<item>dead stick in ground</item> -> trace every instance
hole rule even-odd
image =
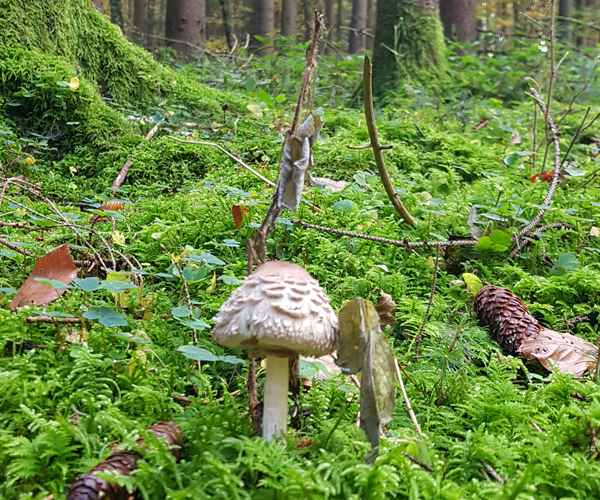
[[[410,417],[421,440],[423,439],[422,431],[419,424],[417,420],[407,395],[400,370],[399,364],[397,359],[395,359],[395,365],[398,378],[402,394]]]
[[[373,104],[372,87],[372,65],[369,57],[366,54],[364,59],[363,82],[363,87],[365,114],[369,135],[380,177],[385,190],[396,211],[408,225],[415,226],[415,221],[404,206],[395,190],[390,177],[385,166],[381,145],[377,133]]]
[[[408,458],[409,460],[422,468],[427,471],[433,473],[434,469],[427,465],[421,462],[411,455],[406,452],[403,452],[404,456]]]
[[[410,242],[407,237],[401,241],[378,237],[321,226],[311,224],[292,218],[291,222],[296,225],[299,225],[305,228],[318,230],[326,233],[346,236],[352,238],[356,238],[388,244],[403,248],[412,249],[420,247],[453,247],[476,246],[478,242],[476,239],[455,240],[451,240],[436,242],[430,242],[426,240],[419,242]]]
[[[120,171],[112,185],[111,190],[115,191],[119,189],[122,185],[133,162],[133,159],[128,159]],[[144,140],[138,146],[138,148],[143,148],[144,144],[153,138],[164,119],[161,119],[150,131],[146,136]]]
[[[424,318],[417,335],[415,339],[415,361],[418,362],[419,352],[419,346],[421,341],[424,328],[428,319],[433,300],[436,285],[437,275],[439,260],[439,255],[440,247],[438,246],[436,250],[436,257],[433,277],[430,296],[428,304]]]
[[[493,467],[484,460],[481,460],[482,463],[487,472],[492,476],[492,478],[501,484],[505,484],[505,481]]]

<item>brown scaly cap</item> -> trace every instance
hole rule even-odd
[[[477,293],[473,307],[478,319],[483,326],[488,326],[498,342],[505,351],[511,354],[518,351],[521,343],[532,335],[538,333],[542,328],[535,318],[531,316],[525,304],[511,291],[507,289],[488,284]]]
[[[215,321],[213,336],[218,343],[230,347],[240,347],[248,350],[252,357],[271,355],[290,357],[297,354],[318,356],[331,352],[334,348],[338,325],[337,317],[329,304],[330,301],[316,280],[302,267],[291,263],[272,261],[259,266],[255,272],[243,280],[241,284],[221,307]]]

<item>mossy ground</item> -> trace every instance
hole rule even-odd
[[[545,222],[569,221],[575,229],[550,231],[510,263],[505,252],[467,250],[442,259],[430,316],[424,332],[419,364],[414,362],[414,339],[427,309],[436,253],[426,248],[413,252],[364,240],[343,238],[290,225],[291,215],[311,223],[395,239],[432,240],[469,232],[466,221],[474,203],[481,229],[511,231],[537,212],[548,183],[531,183],[529,170],[532,110],[487,99],[442,107],[410,101],[379,113],[380,140],[395,146],[384,154],[396,188],[419,225],[409,229],[395,215],[376,176],[372,152],[347,149],[368,139],[360,109],[334,109],[322,95],[325,130],[315,149],[315,175],[349,182],[342,193],[308,187],[303,195],[325,213],[317,213],[304,203],[296,214],[284,212],[267,244],[269,256],[302,264],[324,286],[336,310],[358,294],[375,302],[380,287],[398,303],[397,325],[386,332],[398,360],[406,362],[407,390],[426,438],[420,443],[400,397],[375,466],[362,464],[368,445],[356,424],[358,390],[340,374],[301,392],[302,417],[292,418],[286,446],[254,438],[247,414],[247,363],[203,362],[200,370],[176,349],[193,342],[193,332],[171,313],[185,302],[181,279],[161,244],[186,267],[186,255],[209,253],[222,262],[188,285],[196,316],[208,323],[246,272],[246,243],[264,216],[274,191],[215,148],[174,142],[167,133],[221,144],[275,182],[282,138],[279,125],[289,121],[291,105],[269,106],[249,91],[238,96],[217,93],[174,70],[158,66],[147,54],[132,46],[100,16],[75,0],[65,3],[63,26],[84,18],[54,40],[27,20],[0,43],[0,123],[6,145],[0,156],[4,176],[25,174],[80,225],[88,225],[93,215],[88,209],[103,197],[126,159],[134,163],[119,197],[130,200],[114,227],[125,239],[115,246],[140,261],[143,283],[120,309],[128,325],[117,329],[87,321],[88,342],[79,346],[63,342],[72,330],[22,321],[42,308],[9,311],[10,293],[0,292],[0,347],[30,339],[47,349],[24,352],[6,349],[0,358],[0,498],[63,498],[72,480],[105,458],[113,445],[134,446],[137,432],[160,420],[174,419],[184,430],[183,460],[178,465],[158,441],[140,452],[144,458],[129,484],[138,486],[142,498],[313,498],[547,499],[600,497],[597,431],[600,421],[600,387],[595,381],[545,373],[538,365],[506,356],[469,313],[470,294],[458,283],[462,272],[478,272],[481,279],[515,290],[544,325],[558,327],[567,318],[596,311],[600,302],[600,270],[597,237],[589,235],[597,220],[599,187],[593,175],[597,150],[577,143],[570,158],[578,172],[560,184]],[[4,226],[2,236],[39,256],[65,242],[79,243],[67,227],[37,233]],[[110,291],[72,291],[48,307],[49,312],[82,314],[82,309],[117,308]],[[0,247],[0,287],[19,288],[36,261]],[[81,62],[98,56],[98,47],[141,70],[148,80],[120,65],[113,84],[102,83],[98,62]],[[39,2],[28,2],[4,15],[11,25],[27,14],[47,27]],[[544,243],[546,255],[575,254],[581,269],[553,270],[542,256]],[[10,186],[6,194],[40,213],[51,214],[45,203]],[[211,340],[209,328],[197,328],[198,345],[218,355],[245,353],[222,349]],[[561,123],[563,151],[580,122],[582,106]],[[39,223],[5,201],[0,207],[3,221]],[[582,322],[572,331],[594,342],[598,325]],[[231,212],[233,204],[248,207],[240,228],[236,228]],[[157,137],[137,148],[154,123],[165,118]],[[114,233],[111,220],[100,220],[95,227],[107,239]],[[100,40],[82,49],[85,24]],[[505,485],[490,479],[484,461],[507,479]],[[404,451],[434,468],[433,474],[406,459]],[[496,118],[479,131],[472,130],[480,118]],[[172,395],[187,395],[193,404],[185,408]],[[81,66],[79,89],[67,86]],[[299,439],[313,439],[312,447],[296,448]],[[232,106],[226,113],[220,110],[222,99]],[[357,62],[345,61],[349,74]],[[523,143],[513,145],[516,130]]]

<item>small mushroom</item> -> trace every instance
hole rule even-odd
[[[334,350],[338,328],[338,319],[329,303],[329,299],[314,278],[301,266],[287,262],[271,261],[259,266],[255,272],[243,280],[241,284],[221,307],[215,319],[214,338],[220,345],[246,349],[251,357],[267,357],[267,372],[265,384],[263,421],[263,437],[270,441],[286,432],[288,408],[289,358],[297,355],[318,356],[330,353]]]

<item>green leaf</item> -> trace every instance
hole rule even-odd
[[[233,286],[238,285],[239,285],[240,281],[236,277],[229,275],[224,274],[218,279],[221,280],[224,284]]]
[[[125,292],[126,290],[137,289],[139,287],[132,283],[128,283],[119,281],[103,281],[99,287],[99,289],[104,289],[116,294]]]
[[[354,207],[354,203],[352,201],[348,200],[340,200],[333,205],[333,208],[337,210],[341,210],[344,212],[348,212],[352,211]]]
[[[271,97],[262,89],[258,89],[258,96],[262,102],[264,102],[267,106],[271,107],[275,107],[275,103]]]
[[[5,249],[0,249],[0,256],[9,258],[13,259],[17,254],[13,252],[11,252]]]
[[[551,269],[549,274],[560,276],[568,272],[572,272],[578,270],[581,266],[576,256],[567,252],[566,254],[561,254]]]
[[[50,286],[55,289],[72,289],[73,287],[62,282],[58,280],[49,279],[41,278],[34,278],[34,280],[45,284]]]
[[[276,103],[281,104],[286,101],[286,96],[281,94],[278,94],[275,99]]]
[[[13,294],[14,294],[17,292],[14,288],[10,287],[1,287],[0,289],[0,293]]]
[[[477,245],[477,249],[481,251],[482,250],[487,250],[491,248],[493,244],[493,243],[490,237],[486,236],[480,238]]]
[[[218,361],[220,358],[209,351],[205,349],[189,345],[181,345],[177,350],[183,354],[187,358],[197,361]]]
[[[311,378],[317,374],[319,370],[314,363],[308,361],[301,358],[299,362],[300,366],[300,378]]]
[[[73,282],[76,287],[84,291],[94,291],[100,288],[100,282],[98,278],[92,277],[82,279],[74,278]]]
[[[123,326],[127,326],[127,322],[125,320],[125,315],[124,315],[105,307],[100,307],[97,311],[91,310],[87,311],[83,313],[83,317],[87,319],[94,320],[98,320],[103,326],[108,327]]]
[[[462,277],[467,285],[471,293],[475,295],[484,286],[479,278],[479,277],[474,274],[470,273],[463,273]]]
[[[171,309],[171,313],[174,317],[179,318],[185,318],[191,316],[192,312],[187,306],[180,306]]]
[[[176,318],[179,322],[185,326],[192,328],[192,329],[201,331],[210,328],[210,325],[203,321],[199,319],[181,318]]]
[[[509,234],[501,230],[494,230],[491,234],[491,240],[494,244],[507,246],[511,244],[511,238]]]
[[[200,267],[195,264],[189,264],[184,267],[182,271],[183,276],[188,283],[193,283],[197,282],[201,280],[206,276],[207,272],[207,268],[204,266]]]
[[[395,405],[396,379],[394,355],[387,339],[380,329],[380,319],[374,305],[363,298],[359,297],[347,303],[340,311],[339,316],[340,328],[338,344],[338,358],[336,363],[350,373],[362,372],[360,394],[361,427],[372,446],[372,450],[365,458],[365,462],[372,463],[377,456],[382,426],[392,420]]]

